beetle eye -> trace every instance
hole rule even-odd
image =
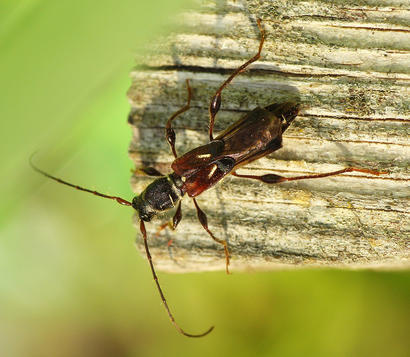
[[[139,202],[139,196],[135,196],[132,201],[132,207],[136,210],[138,211],[139,204],[138,200]]]

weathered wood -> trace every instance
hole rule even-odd
[[[167,118],[184,104],[186,99],[185,79],[190,78],[193,91],[192,109],[176,120],[177,151],[181,154],[207,141],[208,103],[216,89],[232,70],[256,53],[259,37],[255,19],[262,18],[267,37],[261,60],[251,66],[250,70],[236,78],[223,94],[221,112],[217,115],[215,133],[235,121],[246,111],[280,101],[296,99],[302,103],[303,111],[286,132],[283,149],[249,165],[239,172],[257,174],[275,172],[288,176],[331,171],[350,166],[387,170],[389,174],[378,177],[353,173],[335,177],[269,185],[229,176],[219,185],[200,196],[198,202],[207,214],[211,230],[219,237],[228,241],[232,256],[231,271],[247,269],[271,269],[299,266],[316,266],[406,268],[410,266],[409,182],[410,62],[410,13],[405,0],[365,1],[358,7],[351,1],[230,1],[202,1],[200,9],[182,14],[180,28],[154,47],[150,55],[138,59],[138,66],[132,73],[132,84],[129,93],[132,108],[129,121],[133,129],[130,155],[137,167],[146,164],[168,173],[173,158],[164,136],[164,128]],[[224,250],[208,236],[199,223],[191,200],[185,199],[183,205],[183,218],[176,232],[165,232],[158,238],[153,237],[158,223],[148,224],[152,254],[158,269],[183,272],[224,269]],[[132,178],[133,189],[138,194],[152,179],[140,176]],[[170,252],[166,243],[171,237],[174,241]]]

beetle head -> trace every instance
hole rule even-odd
[[[149,222],[155,216],[157,212],[156,211],[148,201],[143,198],[143,194],[137,196],[135,196],[132,201],[132,207],[137,211],[139,216],[142,221]]]

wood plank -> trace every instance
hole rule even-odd
[[[233,81],[223,93],[222,107],[217,117],[215,131],[221,130],[255,107],[288,100],[301,102],[302,112],[286,132],[282,149],[245,167],[241,172],[254,174],[273,173],[290,176],[331,171],[348,166],[354,166],[387,171],[382,177],[353,173],[335,177],[270,185],[229,176],[219,185],[200,196],[198,202],[207,214],[211,230],[219,237],[228,241],[232,256],[232,270],[265,269],[280,269],[292,267],[331,266],[350,268],[410,268],[409,170],[410,156],[409,130],[410,118],[410,13],[404,0],[368,1],[357,7],[353,1],[287,1],[261,2],[254,0],[240,2],[232,1],[201,1],[199,9],[187,11],[178,20],[178,28],[152,46],[150,53],[137,57],[137,67],[131,72],[132,83],[128,95],[132,106],[129,120],[133,134],[129,153],[136,166],[150,165],[168,174],[173,158],[164,137],[164,128],[167,118],[184,104],[186,99],[185,79],[189,79],[193,90],[192,108],[175,121],[178,153],[182,153],[207,142],[208,107],[211,96],[233,70],[256,53],[259,37],[255,19],[262,18],[267,37],[261,59]],[[212,241],[197,220],[193,203],[185,199],[183,205],[183,218],[176,232],[163,232],[159,238],[153,237],[159,222],[147,225],[154,262],[159,269],[174,272],[198,271],[224,269],[223,249]],[[133,175],[131,182],[135,193],[141,192],[152,179]],[[173,238],[171,251],[167,246],[167,240]]]

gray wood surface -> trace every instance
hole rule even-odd
[[[260,36],[254,19],[261,18],[266,32],[266,41],[261,60],[252,65],[249,71],[240,75],[223,93],[221,110],[217,116],[215,132],[221,130],[253,108],[291,99],[299,101],[304,109],[286,132],[282,149],[245,167],[239,172],[253,174],[274,173],[289,176],[326,172],[352,166],[389,171],[381,177],[352,173],[334,177],[269,185],[230,176],[198,198],[199,204],[207,214],[210,228],[217,236],[228,241],[232,257],[231,270],[278,269],[293,267],[327,266],[389,269],[410,267],[409,179],[410,65],[410,11],[406,0],[332,1],[201,1],[199,9],[187,11],[178,18],[178,28],[153,45],[148,55],[136,58],[138,64],[131,74],[132,84],[128,94],[132,108],[129,120],[133,134],[129,152],[136,166],[149,165],[169,174],[173,158],[164,137],[166,119],[186,102],[185,79],[189,78],[193,89],[192,109],[176,120],[177,151],[181,154],[207,141],[208,107],[211,96],[233,70],[256,53]],[[193,202],[185,197],[183,204],[183,219],[175,232],[165,231],[158,237],[153,237],[157,227],[165,218],[147,225],[153,259],[158,269],[173,272],[199,271],[224,269],[224,250],[210,238],[198,222]],[[141,176],[132,176],[132,187],[138,193],[153,179]],[[173,240],[172,249],[166,247],[169,239]]]

